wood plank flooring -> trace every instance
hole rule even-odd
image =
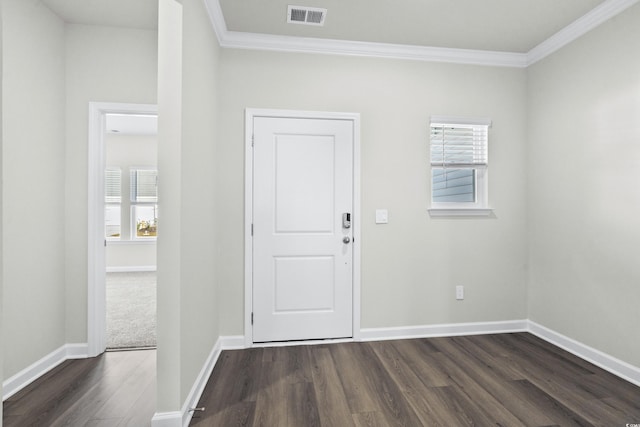
[[[521,333],[462,337],[245,349],[222,353],[198,405],[207,410],[195,413],[191,426],[339,427],[352,426],[622,426],[640,422],[640,387],[635,386],[529,334]],[[108,353],[93,359],[67,361],[4,402],[3,427],[28,426],[148,426],[155,411],[155,350]]]
[[[461,337],[249,349],[222,352],[198,405],[207,409],[194,415],[191,426],[263,426],[267,427],[364,426],[621,426],[640,422],[640,387],[635,386],[527,333]]]
[[[114,427],[126,426],[137,427],[148,426],[155,412],[156,392],[156,350],[144,350],[138,351],[107,352],[96,358],[66,361],[13,396],[3,403],[3,427],[30,426],[69,426],[76,427],[89,426]]]

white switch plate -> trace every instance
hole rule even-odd
[[[456,286],[456,299],[459,300],[463,300],[464,298],[464,286]]]
[[[385,209],[377,209],[375,212],[375,220],[376,224],[384,224],[388,223],[388,211]]]

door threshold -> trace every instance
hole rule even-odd
[[[108,348],[104,351],[108,352],[112,352],[133,351],[154,350],[158,349],[157,348],[156,346],[148,346],[144,347],[134,347],[114,348]]]
[[[296,340],[280,341],[260,342],[256,342],[252,343],[251,347],[257,348],[266,347],[284,347],[288,346],[309,345],[318,345],[340,343],[354,342],[353,337],[346,337],[342,338],[334,338],[306,339]]]

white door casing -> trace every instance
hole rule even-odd
[[[248,288],[246,296],[249,313],[246,343],[317,339],[357,338],[359,329],[359,184],[358,180],[359,150],[359,116],[352,114],[247,110],[247,127],[252,139],[249,152],[251,168],[247,168],[247,200],[251,198],[246,213],[250,223],[246,263]],[[343,213],[350,213],[351,228],[343,227]]]
[[[88,168],[88,205],[87,280],[87,340],[89,357],[95,357],[106,350],[106,307],[105,270],[104,195],[105,144],[104,137],[106,132],[105,125],[106,114],[157,115],[157,106],[149,104],[110,103],[98,102],[89,102]]]

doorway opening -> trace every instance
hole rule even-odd
[[[156,105],[90,103],[89,172],[88,328],[89,356],[95,356],[107,350],[154,348],[156,344],[156,243],[158,231],[157,181],[157,109]]]
[[[156,344],[156,242],[158,230],[157,187],[157,115],[117,114],[110,113],[105,115],[105,213],[106,267],[106,350],[154,348]]]

